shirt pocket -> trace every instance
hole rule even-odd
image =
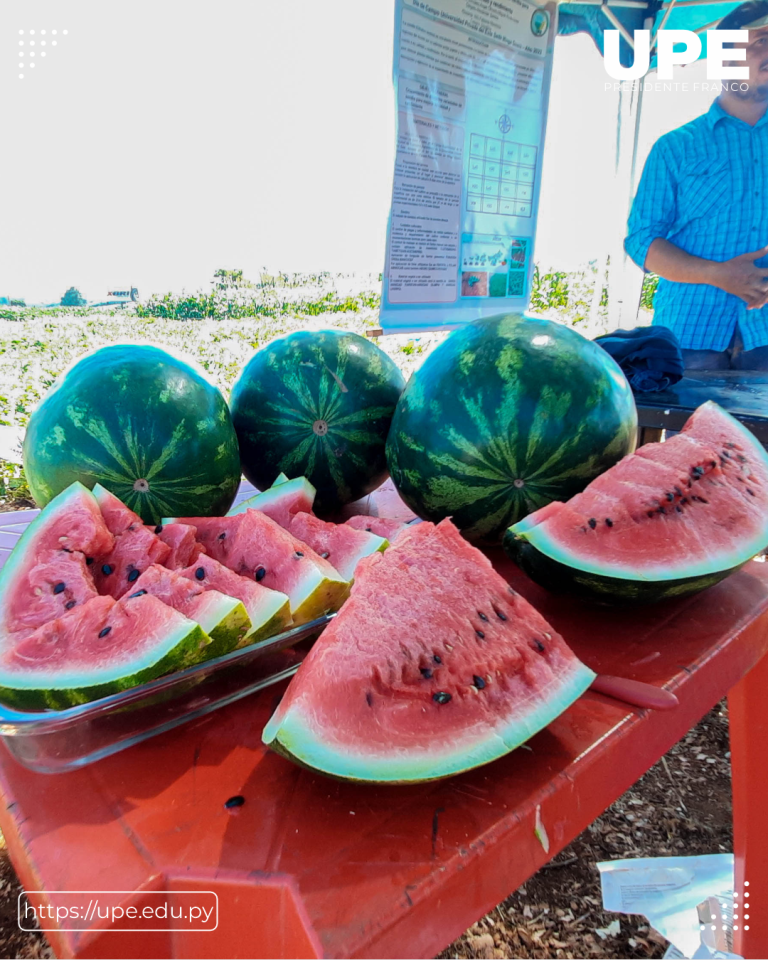
[[[681,168],[678,192],[678,202],[679,222],[683,224],[695,220],[705,218],[710,219],[727,210],[735,200],[735,184],[728,164],[724,159],[704,159],[689,162]]]

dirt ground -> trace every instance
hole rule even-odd
[[[601,909],[600,881],[595,864],[603,860],[645,856],[684,855],[724,852],[732,850],[730,775],[727,706],[724,700],[655,766],[560,855],[439,955],[443,958],[635,958],[663,957],[667,942],[650,930],[643,918],[604,913]],[[4,846],[0,850],[0,956],[4,958],[48,958],[54,956],[41,933],[21,933],[16,922],[17,897],[21,890]],[[618,918],[621,932],[614,936],[605,932],[609,924]]]

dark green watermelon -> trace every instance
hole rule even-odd
[[[449,336],[412,376],[397,407],[386,448],[391,476],[403,500],[421,517],[435,522],[449,516],[469,540],[497,544],[508,527],[552,500],[567,500],[636,447],[637,413],[629,385],[618,365],[603,349],[569,328],[550,321],[508,314],[472,322]]]
[[[237,440],[227,405],[220,391],[194,366],[153,345],[128,345],[102,347],[77,361],[56,382],[30,417],[23,448],[25,474],[36,501],[41,507],[76,480],[91,488],[98,482],[116,495],[147,523],[158,523],[163,516],[222,515],[231,507],[241,478]]]
[[[394,411],[405,381],[394,362],[378,347],[362,336],[346,331],[326,330],[294,333],[278,339],[259,350],[246,365],[232,391],[230,407],[239,442],[243,473],[261,491],[272,485],[281,472],[292,478],[304,476],[316,488],[315,511],[326,514],[371,492],[388,477],[385,443]]]

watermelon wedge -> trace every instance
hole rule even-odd
[[[408,528],[408,524],[402,521],[393,519],[360,515],[356,515],[346,520],[344,524],[359,530],[372,533],[387,540],[391,543],[401,532]]]
[[[464,540],[448,519],[436,526],[427,521],[400,535],[384,553],[375,553],[361,562],[349,600],[316,642],[263,732],[264,743],[298,763],[334,777],[361,781],[394,782],[422,781],[454,775],[502,757],[552,721],[588,687],[596,675],[577,659],[560,635],[494,571],[488,559]]]
[[[215,589],[207,589],[198,579],[192,580],[159,565],[150,565],[135,582],[135,590],[127,596],[134,598],[146,593],[155,597],[192,620],[196,621],[211,638],[211,643],[205,647],[203,659],[212,659],[225,654],[239,646],[252,627],[251,621],[242,602]]]
[[[289,628],[292,622],[289,597],[284,594],[235,573],[207,555],[202,555],[189,567],[178,572],[180,576],[199,584],[207,590],[214,590],[235,598],[242,603],[251,622],[251,627],[239,642],[237,646],[245,646],[273,636]]]
[[[74,612],[46,623],[31,634],[14,642],[13,637],[6,637],[0,655],[0,699],[4,702],[25,709],[63,708],[103,697],[197,662],[209,640],[199,625],[151,595],[117,601],[110,597],[96,597]]]
[[[354,578],[357,565],[362,558],[375,552],[385,550],[389,545],[388,540],[373,533],[353,528],[346,525],[324,521],[312,514],[303,512],[293,515],[287,529],[295,536],[307,544],[319,555],[330,562],[343,578],[351,582]]]
[[[349,594],[349,584],[329,562],[260,511],[250,509],[236,516],[204,518],[182,518],[180,522],[190,523],[197,528],[198,539],[205,546],[207,555],[239,574],[287,595],[290,600],[292,617],[295,625],[302,624],[339,608]]]
[[[712,401],[695,410],[680,433],[663,443],[644,445],[589,484],[585,490],[565,503],[553,502],[509,529],[503,542],[506,550],[534,580],[551,589],[571,591],[596,600],[624,603],[651,602],[695,593],[725,578],[768,546],[768,455],[752,433]]]
[[[74,483],[52,500],[41,514],[29,524],[0,572],[0,647],[4,636],[15,631],[33,629],[92,598],[95,592],[88,570],[92,568],[93,557],[112,550],[115,540],[105,525],[96,500],[91,492],[80,483]]]
[[[291,480],[277,481],[268,489],[235,506],[228,512],[227,516],[242,514],[251,509],[258,510],[275,520],[282,526],[287,527],[291,517],[300,512],[311,513],[315,498],[316,490],[306,478],[302,477]]]

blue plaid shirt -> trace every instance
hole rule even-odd
[[[643,268],[650,244],[657,238],[664,238],[689,253],[709,260],[723,261],[768,245],[768,113],[753,127],[727,114],[715,100],[707,113],[659,138],[648,157],[629,218],[625,249],[634,262]],[[768,344],[768,306],[758,310],[748,310],[743,300],[711,285],[679,283],[660,279],[654,302],[654,323],[670,327],[685,349],[725,351],[738,324],[746,350]],[[757,261],[758,266],[768,266],[768,256]]]

